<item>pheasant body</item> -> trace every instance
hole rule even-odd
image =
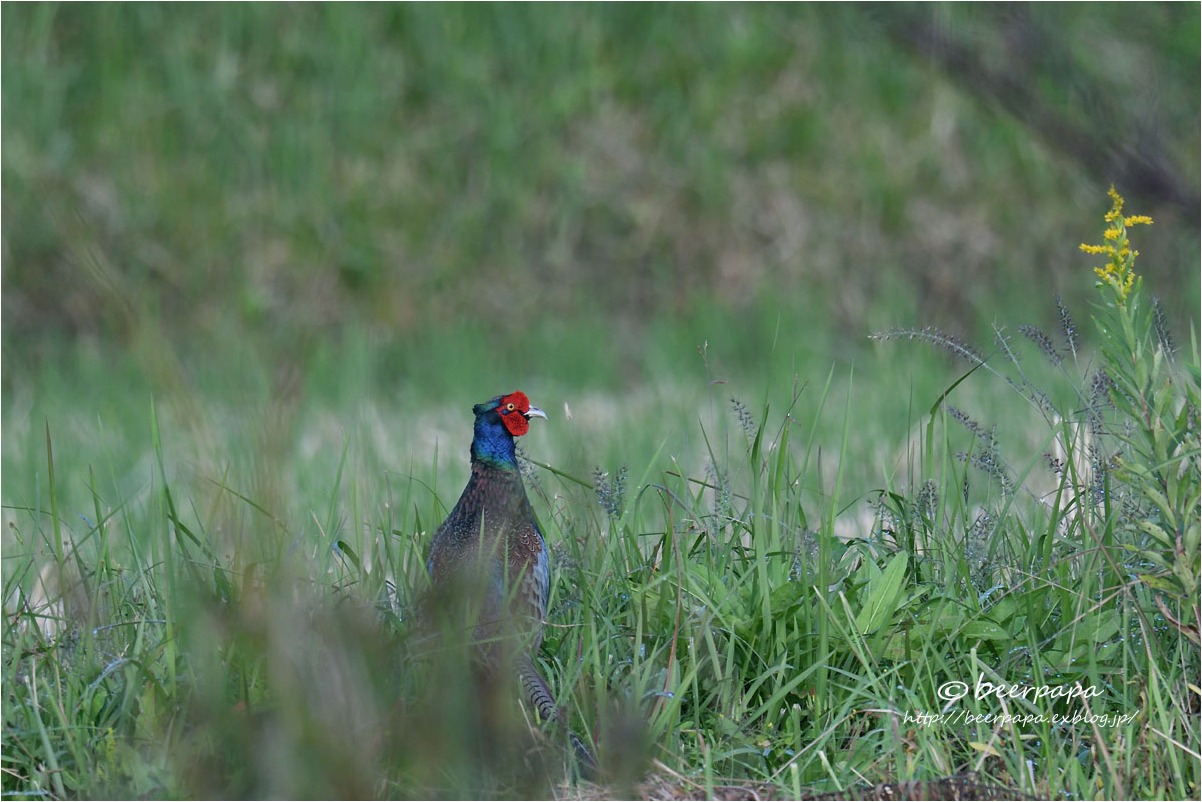
[[[482,673],[482,686],[491,687],[497,671],[511,666],[525,697],[544,719],[564,724],[550,692],[531,658],[541,644],[550,588],[550,557],[527,496],[518,465],[514,438],[527,432],[530,418],[547,416],[539,408],[530,406],[525,394],[516,392],[476,405],[469,481],[457,502],[434,536],[426,565],[437,600],[443,606],[466,610],[473,644]],[[586,768],[595,769],[595,762],[579,737],[568,733],[574,749]],[[527,648],[514,651],[519,642]]]
[[[548,602],[550,582],[550,560],[542,535],[535,521],[516,462],[509,468],[474,459],[468,484],[455,506],[436,534],[427,562],[427,569],[435,588],[453,586],[457,592],[469,596],[479,607],[480,618],[475,634],[482,645],[502,634],[497,630],[508,617],[534,619],[524,627],[534,636],[531,649],[537,650]]]

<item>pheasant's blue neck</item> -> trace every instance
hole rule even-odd
[[[495,415],[481,415],[476,418],[471,451],[473,459],[498,467],[514,469],[518,468],[514,439]]]

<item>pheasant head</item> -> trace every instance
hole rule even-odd
[[[514,438],[527,434],[530,418],[547,418],[546,414],[540,409],[531,405],[526,394],[520,391],[515,391],[474,406],[475,422],[471,453],[473,461],[482,461],[502,467],[517,467]]]

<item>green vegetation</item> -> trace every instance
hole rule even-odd
[[[462,667],[423,653],[413,628],[429,537],[463,486],[473,402],[520,387],[553,418],[523,439],[529,489],[555,557],[556,579],[540,664],[579,732],[590,734],[619,795],[712,795],[716,786],[769,784],[782,796],[978,771],[981,782],[1056,798],[1188,798],[1199,794],[1199,411],[1197,190],[1120,189],[1155,225],[1114,203],[1097,237],[1101,192],[1137,168],[1119,158],[1134,141],[1182,175],[1198,175],[1198,6],[1062,6],[1024,10],[789,6],[79,6],[3,5],[3,384],[3,794],[24,797],[459,797],[591,794],[521,761],[500,768],[469,756],[473,713]],[[979,48],[979,69],[939,73],[949,48],[915,56],[904,34],[922,21]],[[992,99],[989,84],[1026,35],[1041,52]],[[1076,693],[1069,699],[997,694],[998,685]],[[1067,145],[1114,156],[1112,175]]]

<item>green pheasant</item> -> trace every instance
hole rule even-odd
[[[585,774],[595,774],[598,765],[581,739],[569,730],[532,658],[540,646],[550,587],[550,557],[524,488],[516,456],[515,438],[528,432],[530,418],[546,418],[544,411],[532,406],[524,393],[516,391],[476,405],[470,477],[457,503],[435,534],[426,563],[440,614],[467,615],[482,689],[497,685],[497,673],[513,670],[525,697],[543,720],[554,722],[565,730]]]

